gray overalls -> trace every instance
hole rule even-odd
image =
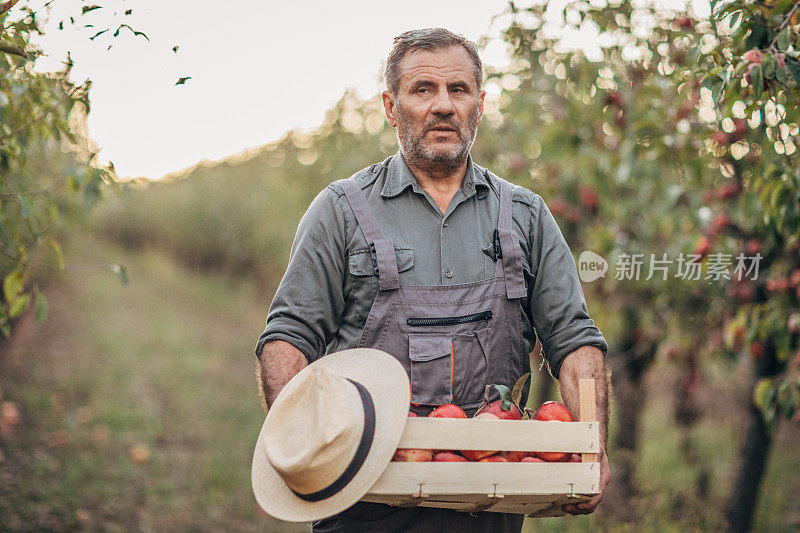
[[[450,286],[400,286],[394,244],[386,238],[359,184],[351,178],[340,182],[358,223],[373,253],[379,279],[379,290],[366,321],[359,346],[381,349],[397,357],[409,375],[411,383],[410,396],[411,410],[423,417],[439,404],[456,403],[471,416],[480,404],[486,384],[501,384],[512,387],[517,379],[529,369],[528,354],[524,352],[520,299],[526,296],[520,244],[512,225],[512,198],[509,184],[500,179],[500,199],[497,238],[499,246],[494,277],[477,282]],[[523,515],[484,512],[474,515],[449,510],[428,508],[398,508],[377,504],[359,503],[342,513],[314,524],[314,532],[346,531],[481,532],[520,531]]]

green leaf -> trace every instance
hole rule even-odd
[[[5,298],[7,302],[13,301],[14,298],[21,293],[24,282],[24,276],[22,272],[18,271],[14,271],[6,276],[3,282],[3,290]]]
[[[789,81],[789,77],[790,73],[787,67],[781,67],[776,70],[776,78],[781,84],[785,85]]]
[[[174,84],[177,85],[181,85],[185,84],[187,80],[191,79],[191,76],[187,76],[189,77],[182,77]]]
[[[65,263],[62,249],[59,243],[55,239],[51,238],[47,238],[44,242],[45,245],[51,248],[54,252],[56,256],[58,267],[61,271],[65,268]]]
[[[786,51],[791,45],[791,38],[790,29],[787,25],[779,34],[777,40],[777,45],[781,50]]]
[[[127,15],[131,15],[132,13],[132,9],[127,9],[124,14]]]
[[[762,93],[764,84],[761,66],[762,65],[758,64],[753,67],[750,72],[751,80],[752,87],[756,98],[760,98]]]
[[[763,42],[766,36],[766,27],[760,24],[755,23],[751,26],[749,34],[746,41],[745,48],[748,50],[756,48],[761,48],[761,44],[767,44]]]
[[[753,395],[753,402],[758,409],[763,411],[768,402],[772,389],[772,378],[763,378],[759,380],[754,388]]]
[[[20,204],[20,216],[25,219],[30,215],[31,210],[31,206],[29,200],[24,195],[19,195],[18,197]]]
[[[10,326],[7,322],[3,322],[0,326],[0,333],[2,333],[5,338],[9,338],[10,336]]]
[[[796,60],[792,59],[787,61],[787,67],[791,73],[797,83],[800,84],[800,62]]]
[[[501,408],[505,411],[510,411],[512,406],[511,397],[511,391],[507,386],[494,384],[493,387],[499,392],[500,396],[501,404]]]
[[[92,5],[88,6],[83,6],[81,15],[82,14],[96,10],[102,8],[102,6],[96,5]]]
[[[93,40],[99,36],[109,31],[109,29],[107,28],[96,33],[88,39]]]
[[[769,53],[765,53],[762,59],[761,64],[761,70],[764,78],[770,78],[774,77],[776,68],[776,60],[774,56]]]
[[[112,269],[118,276],[123,286],[129,286],[129,278],[126,270],[123,266],[119,265],[112,265]]]
[[[27,307],[30,300],[30,294],[23,294],[18,296],[12,300],[9,306],[9,317],[13,319],[19,316]]]
[[[721,80],[712,85],[711,90],[712,101],[715,103],[717,102],[724,86],[724,84]]]
[[[48,303],[46,299],[39,290],[36,291],[35,302],[36,308],[35,313],[36,322],[40,324],[43,323],[47,316],[48,312]]]

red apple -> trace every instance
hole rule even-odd
[[[719,186],[716,190],[716,193],[719,198],[724,200],[733,199],[739,196],[742,190],[740,184],[734,181]]]
[[[523,451],[501,451],[498,455],[504,458],[509,462],[521,462],[524,458],[529,456],[531,452]]]
[[[541,463],[545,462],[545,461],[535,456],[528,456],[524,458],[523,458],[521,462],[532,462]]]
[[[580,455],[579,454],[575,454],[573,453],[570,458],[568,462],[582,462],[582,459]]]
[[[575,420],[568,408],[562,403],[554,401],[548,401],[543,404],[536,413],[533,419],[541,421],[558,421],[571,422]]]
[[[469,460],[461,455],[451,452],[440,452],[433,455],[433,462],[469,462]]]
[[[711,226],[711,231],[715,234],[719,233],[724,231],[732,225],[732,221],[728,215],[724,213],[718,213],[713,220]]]
[[[485,388],[483,401],[477,410],[476,415],[484,413],[492,413],[501,419],[518,420],[522,419],[522,414],[518,406],[512,401],[510,389],[503,385],[487,385]],[[492,388],[496,389],[500,396],[499,400],[492,402],[489,401],[490,393]]]
[[[757,360],[761,358],[765,355],[766,351],[765,346],[761,343],[756,341],[750,344],[749,349],[750,355],[752,359]]]
[[[544,403],[539,409],[534,417],[534,420],[543,421],[555,421],[570,422],[575,421],[571,413],[565,405],[559,402],[550,401]],[[572,454],[564,452],[538,452],[537,450],[536,455],[545,461],[550,462],[559,462],[568,460]]]
[[[748,254],[754,256],[759,253],[763,250],[763,242],[759,239],[756,238],[748,240],[746,247]]]
[[[476,414],[476,418],[478,414],[491,413],[500,419],[515,420],[521,420],[522,414],[519,409],[515,404],[511,403],[511,406],[509,410],[504,410],[502,407],[503,400],[497,400],[484,407],[480,408]]]
[[[461,408],[454,404],[445,404],[433,410],[428,416],[430,418],[456,418],[465,419],[468,417]],[[435,450],[432,452],[436,453],[448,451],[451,452],[455,452],[455,450]]]
[[[477,462],[508,462],[505,458],[498,455],[492,455],[481,459]]]
[[[497,453],[497,451],[479,450],[462,450],[462,454],[470,461],[478,461],[486,457],[493,455]],[[477,414],[474,418],[477,419],[482,419],[497,420],[501,419],[497,415],[490,413],[484,413]]]
[[[705,236],[701,236],[697,242],[694,250],[694,254],[701,255],[699,256],[704,257],[711,253],[713,249],[713,242],[709,238]]]
[[[428,416],[430,418],[434,418],[438,417],[445,418],[462,418],[466,420],[467,416],[461,408],[454,404],[445,404],[433,410]]]
[[[428,462],[432,460],[433,455],[432,450],[426,449],[402,449],[398,448],[392,458],[392,461],[405,462]]]
[[[762,51],[758,49],[754,49],[748,51],[744,53],[742,57],[749,62],[753,63],[758,64],[760,63],[764,55]]]

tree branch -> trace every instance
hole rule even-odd
[[[797,10],[800,5],[800,0],[798,0],[794,5],[792,9],[789,11],[780,27],[777,30],[773,39],[770,43],[767,49],[772,49],[777,41],[778,36],[790,20],[792,16]]]
[[[77,89],[67,93],[41,114],[20,127],[4,135],[0,135],[0,142],[1,142],[20,133],[32,125],[42,120],[60,105],[67,99],[72,97],[76,93],[78,89]]]
[[[4,52],[8,54],[15,55],[28,59],[28,56],[24,49],[18,46],[3,40],[0,40],[0,52]]]
[[[19,0],[7,0],[6,2],[0,3],[0,16],[4,13],[9,11]]]

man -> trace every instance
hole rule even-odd
[[[478,406],[486,383],[511,384],[530,368],[528,356],[538,333],[552,374],[558,378],[563,399],[573,413],[578,414],[578,379],[595,377],[601,429],[601,491],[611,478],[605,450],[607,427],[606,342],[588,314],[571,254],[548,208],[537,194],[509,183],[473,163],[469,154],[483,111],[482,68],[475,44],[444,29],[410,30],[396,38],[384,72],[388,89],[381,95],[389,124],[397,129],[399,154],[328,187],[317,196],[300,222],[286,272],[270,308],[266,327],[257,344],[260,381],[266,405],[271,405],[283,385],[309,362],[330,352],[360,346],[383,349],[398,358],[411,377],[411,409],[423,416],[438,404],[459,403],[470,415]],[[484,512],[473,515],[438,509],[403,509],[360,503],[340,514],[314,524],[314,531],[520,531],[523,516]],[[584,504],[565,506],[567,512],[578,515],[593,512],[603,494]]]

